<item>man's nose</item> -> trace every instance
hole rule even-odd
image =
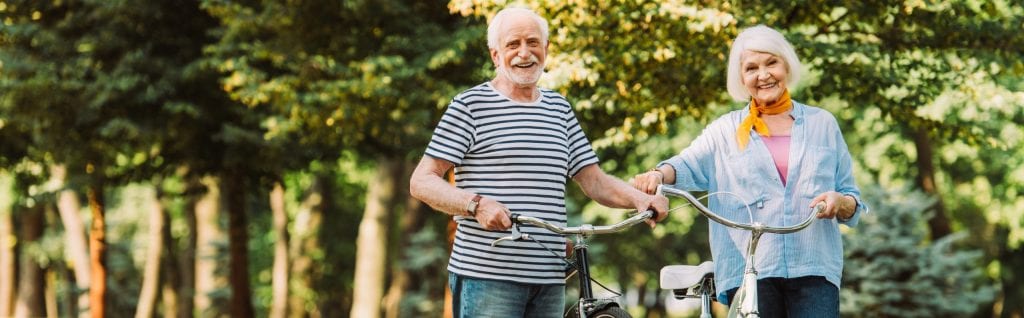
[[[520,57],[524,58],[528,58],[530,54],[530,52],[528,48],[524,46],[522,47],[520,47],[517,51],[517,55]]]

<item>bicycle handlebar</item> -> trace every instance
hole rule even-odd
[[[509,216],[513,224],[528,224],[543,228],[555,233],[562,234],[577,234],[587,236],[598,234],[605,234],[619,232],[627,228],[653,218],[655,214],[653,210],[648,210],[611,225],[597,226],[586,224],[574,227],[563,227],[535,217],[523,216],[515,213]],[[512,226],[512,235],[500,238],[490,244],[495,247],[500,242],[508,240],[512,241],[516,240],[529,238],[529,234],[520,232],[517,226]]]
[[[535,217],[524,216],[513,213],[510,217],[513,223],[525,224],[529,224],[544,228],[556,233],[563,234],[580,234],[584,235],[605,234],[619,232],[627,228],[650,219],[655,214],[649,210],[633,216],[617,223],[611,225],[597,226],[585,224],[575,227],[561,227]]]
[[[814,220],[816,216],[824,207],[824,203],[821,202],[815,206],[813,212],[802,222],[793,226],[781,227],[773,227],[757,222],[752,224],[740,223],[729,220],[713,212],[690,193],[686,191],[668,187],[659,186],[659,190],[665,194],[684,198],[700,212],[709,218],[728,227],[745,230],[779,234],[792,233],[803,229],[810,225]]]

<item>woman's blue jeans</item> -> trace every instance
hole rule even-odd
[[[541,285],[525,284],[473,278],[459,275],[449,272],[449,282],[452,293],[453,317],[493,317],[497,318],[518,317],[546,317],[557,318],[563,316],[565,293],[565,285]]]
[[[823,276],[806,276],[794,278],[767,278],[759,279],[757,284],[758,302],[758,310],[761,318],[782,317],[798,318],[803,317],[839,317],[839,294],[838,287],[827,281]],[[725,297],[719,297],[720,302],[728,306],[739,288],[734,288],[725,292]]]

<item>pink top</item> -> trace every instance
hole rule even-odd
[[[786,186],[786,178],[788,171],[789,149],[790,148],[791,136],[761,136],[761,137],[768,149],[772,157],[782,182],[782,186]]]

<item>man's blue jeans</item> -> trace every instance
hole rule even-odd
[[[806,276],[795,278],[767,278],[759,279],[757,284],[758,302],[758,310],[761,318],[782,317],[839,317],[839,296],[838,287],[827,281],[823,276]],[[738,289],[734,288],[725,292],[725,299],[719,298],[720,302],[728,306]]]
[[[493,317],[497,318],[518,317],[546,317],[557,318],[563,316],[565,285],[541,285],[523,284],[466,277],[449,272],[449,282],[452,293],[453,317]]]

